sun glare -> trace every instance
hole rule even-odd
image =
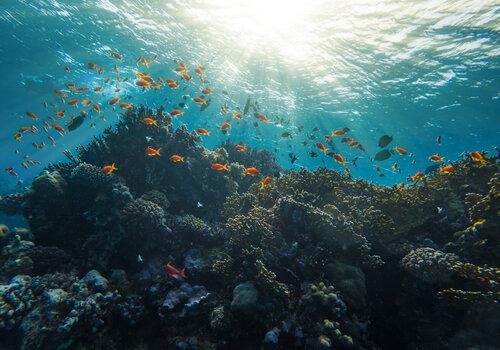
[[[320,1],[316,0],[213,0],[207,1],[205,7],[192,9],[194,15],[201,21],[222,32],[229,38],[249,52],[272,50],[276,53],[296,61],[307,57],[310,53],[312,36],[309,31],[312,11]]]

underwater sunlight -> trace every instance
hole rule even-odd
[[[500,4],[494,0],[4,0],[0,2],[1,129],[0,144],[0,350],[90,349],[253,350],[415,350],[419,349],[488,350],[499,349],[500,310]]]

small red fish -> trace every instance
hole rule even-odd
[[[153,148],[148,146],[146,149],[146,152],[147,156],[158,156],[162,155],[160,153],[160,147],[159,149],[155,149]]]
[[[243,152],[247,150],[247,146],[242,144],[236,144],[235,147],[236,151],[241,152]]]
[[[110,164],[112,165],[107,165],[102,168],[102,172],[107,175],[107,174],[111,174],[117,170],[119,170],[118,169],[115,164],[115,163]]]
[[[180,116],[184,114],[184,112],[178,109],[173,109],[170,113],[171,116]]]
[[[171,156],[170,155],[169,160],[175,163],[182,162],[184,162],[185,157],[175,154]]]
[[[113,97],[115,98],[111,98],[109,101],[109,104],[112,105],[113,105],[120,101],[120,97]]]
[[[211,169],[219,171],[229,171],[228,164],[224,164],[216,163],[211,165]]]
[[[438,154],[434,154],[434,155],[429,156],[429,160],[430,160],[434,162],[442,162],[444,161],[444,157],[439,156]]]
[[[261,185],[260,190],[262,190],[267,187],[272,183],[272,178],[270,176],[266,176],[261,182]]]
[[[397,146],[395,147],[394,148],[394,152],[395,150],[398,154],[402,155],[406,155],[408,153],[406,149],[405,149],[401,147]]]
[[[32,119],[36,121],[37,119],[38,121],[38,117],[32,112],[26,112],[26,115]]]
[[[414,175],[409,177],[409,181],[410,180],[414,182],[417,182],[424,179],[425,178],[425,174],[421,171],[419,171]]]
[[[345,165],[346,163],[346,162],[342,155],[338,153],[335,153],[331,156],[339,163]]]
[[[455,171],[454,167],[451,165],[447,165],[449,166],[444,166],[439,168],[439,171],[440,173],[449,174]]]
[[[324,152],[325,155],[326,153],[328,150],[329,149],[325,147],[321,142],[317,142],[316,145],[316,147],[320,150]]]
[[[484,164],[486,161],[485,157],[479,152],[477,151],[473,152],[470,152],[469,154],[472,160],[473,160],[482,164]]]
[[[244,169],[244,174],[252,176],[256,176],[260,174],[260,171],[255,167],[249,167]]]
[[[210,136],[210,132],[207,130],[203,128],[198,128],[197,131],[199,134],[207,136]]]
[[[169,263],[168,263],[163,266],[167,274],[172,277],[177,279],[186,278],[185,269],[178,269]]]
[[[53,128],[60,133],[63,134],[65,133],[65,129],[60,125],[56,122],[55,121],[52,125]]]
[[[340,130],[335,130],[332,132],[332,136],[341,136],[350,131],[350,129],[346,127]]]

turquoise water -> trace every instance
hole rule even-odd
[[[63,153],[87,142],[117,121],[122,110],[106,102],[115,95],[135,105],[166,106],[167,112],[184,100],[189,106],[183,116],[175,119],[175,125],[186,124],[191,131],[203,126],[213,134],[204,141],[205,147],[214,148],[226,139],[267,150],[275,154],[284,167],[314,169],[321,166],[342,170],[342,166],[316,148],[314,144],[336,129],[350,128],[349,136],[362,143],[367,152],[351,149],[337,138],[333,140],[333,151],[341,154],[350,162],[358,155],[357,167],[349,165],[353,176],[389,185],[404,181],[410,175],[431,165],[428,156],[437,153],[449,160],[459,159],[462,152],[480,150],[496,153],[500,132],[500,84],[499,7],[496,1],[323,1],[256,1],[246,5],[244,1],[156,1],[24,1],[4,0],[0,5],[0,29],[2,36],[0,48],[2,124],[0,130],[1,168],[12,166],[20,177],[3,172],[0,176],[0,193],[16,191],[19,178],[28,182],[48,163],[65,159]],[[102,95],[91,92],[77,94],[80,100],[87,96],[101,105],[103,112],[99,115],[91,111],[81,127],[63,136],[51,129],[45,134],[42,122],[57,109],[66,109],[66,118],[58,121],[64,126],[72,112],[78,114],[82,107],[62,106],[53,89],[64,89],[68,82],[76,82],[77,86],[105,86]],[[176,91],[163,86],[158,90],[143,90],[135,85],[134,72],[147,71],[154,77],[175,78],[181,86]],[[379,150],[378,139],[384,134],[392,135],[395,139],[390,146],[402,146],[415,156],[409,157],[395,155],[380,164],[369,159]],[[194,71],[196,63],[206,67],[207,86],[214,89],[209,107],[202,113],[191,98],[200,94],[201,85]],[[258,102],[260,112],[271,118],[271,123],[252,126],[257,119],[250,113],[239,122],[230,116],[243,107],[248,97]],[[182,81],[174,71],[180,62],[187,64],[193,77],[189,82]],[[21,141],[14,140],[13,134],[21,127],[33,124],[40,130],[36,133],[25,132]],[[139,54],[149,59],[158,56],[149,69],[135,64]],[[42,162],[24,169],[21,164],[25,155]],[[130,80],[117,83],[113,69],[114,63],[119,66],[121,76]],[[101,75],[87,68],[88,61],[106,69]],[[218,129],[227,120],[233,125],[226,135]],[[41,118],[36,123],[25,115],[29,110]],[[110,57],[111,50],[124,56],[121,62]],[[394,161],[399,164],[402,173],[390,171]],[[32,142],[48,144],[45,149],[35,149]],[[228,106],[229,114],[221,114],[221,105]],[[55,137],[56,147],[52,147],[48,135]],[[293,165],[290,161],[290,154],[299,157]],[[291,139],[280,136],[286,132],[293,134]],[[107,84],[102,83],[108,76],[114,78]],[[440,146],[435,141],[439,135],[443,141]]]

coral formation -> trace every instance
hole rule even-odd
[[[30,229],[0,227],[0,346],[5,349],[90,348],[157,349],[346,349],[487,348],[498,333],[499,293],[500,172],[497,158],[490,158],[483,164],[467,159],[454,163],[453,174],[432,173],[421,183],[400,188],[381,187],[325,168],[284,172],[269,153],[253,149],[239,153],[229,141],[213,151],[201,147],[199,136],[182,126],[174,130],[169,115],[142,107],[127,111],[118,125],[69,157],[71,162],[50,165],[36,178],[26,192],[0,197],[0,210],[10,215],[24,214]],[[147,157],[143,150],[150,145],[161,149],[164,155],[182,154],[187,160],[176,165],[163,157]],[[263,174],[254,178],[243,174],[244,167],[257,166]],[[114,174],[103,174],[102,166],[119,161],[119,170]],[[229,164],[229,171],[217,172],[209,168],[214,162]],[[141,121],[146,116],[158,120],[158,127],[150,127]],[[263,189],[259,183],[268,174],[273,183]]]

